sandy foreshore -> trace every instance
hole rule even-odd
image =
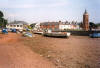
[[[59,68],[100,68],[100,38],[90,38],[87,36],[71,36],[69,39],[65,38],[57,38],[45,37],[40,35],[36,35],[36,37],[31,39],[27,38],[28,39],[24,40],[29,42],[25,42],[25,45],[29,47],[35,52],[41,54],[41,56],[42,56],[48,59],[49,60]],[[27,45],[28,44],[30,45]]]
[[[13,33],[9,33],[8,35],[0,34],[0,68],[56,68],[55,65],[50,62],[43,57],[42,57],[38,54],[34,52],[28,47],[27,47],[24,45],[23,45],[22,41],[23,43],[23,37],[21,35]]]
[[[0,68],[100,68],[100,38],[90,38],[87,36],[71,36],[71,37],[67,39],[68,38],[59,38],[45,37],[41,35],[35,35],[35,37],[31,38],[26,37],[22,37],[22,35],[17,34],[13,33],[9,33],[11,34],[5,35],[0,34]]]

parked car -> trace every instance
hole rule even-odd
[[[100,38],[100,33],[94,33],[90,34],[90,37],[93,38]]]

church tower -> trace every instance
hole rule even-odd
[[[83,29],[86,31],[90,30],[89,29],[89,15],[87,11],[85,9],[85,11],[83,15]]]

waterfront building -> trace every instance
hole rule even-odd
[[[75,29],[79,29],[79,26],[75,23],[77,22],[73,22],[71,23],[67,21],[65,22],[58,21],[60,22],[48,22],[40,23],[40,27],[43,31],[44,29],[57,30],[66,30],[70,29],[71,30]]]
[[[83,29],[86,31],[90,30],[89,29],[89,15],[87,11],[85,9],[85,11],[83,15]]]
[[[8,23],[6,26],[6,28],[10,30],[11,29],[16,29],[21,31],[25,29],[26,28],[27,28],[26,24],[27,26],[27,23],[23,21],[13,21],[15,22]]]

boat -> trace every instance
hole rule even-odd
[[[89,35],[91,38],[100,38],[100,33],[97,33],[95,32]]]
[[[22,36],[27,37],[33,37],[33,34],[29,32],[26,32],[22,34],[24,35]]]
[[[42,35],[44,33],[42,32],[34,32],[34,34],[38,34]]]
[[[43,33],[44,36],[53,37],[68,37],[72,34],[69,32],[54,32],[48,31]]]
[[[5,28],[3,29],[2,30],[3,35],[4,34],[8,34],[8,30]]]
[[[39,34],[42,35],[43,33],[43,31],[39,31],[41,30],[37,31],[39,30],[33,30],[31,31],[35,34]]]

